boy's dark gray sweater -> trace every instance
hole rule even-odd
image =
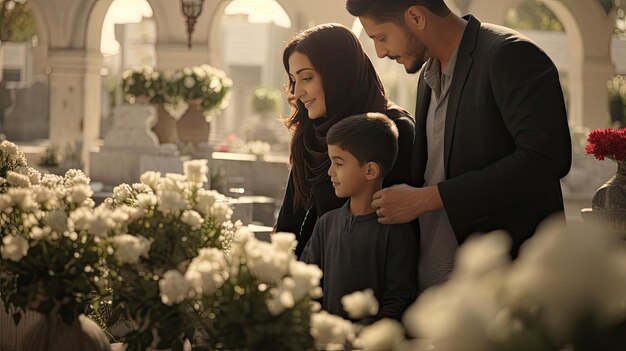
[[[318,265],[323,270],[323,309],[333,314],[348,318],[347,314],[343,309],[341,302],[342,297],[353,292],[372,288],[379,303],[379,314],[366,322],[384,318],[391,318],[399,320],[406,309],[415,300],[417,288],[417,248],[416,237],[410,224],[388,225],[379,224],[375,213],[355,217],[349,212],[350,200],[341,208],[328,212],[317,221],[311,237],[300,259],[305,262]]]

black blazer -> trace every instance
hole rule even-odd
[[[544,52],[523,35],[507,28],[482,23],[470,15],[464,17],[468,22],[459,46],[447,108],[444,142],[444,160],[446,180],[437,185],[458,242],[462,244],[472,233],[503,229],[511,234],[513,241],[512,253],[515,257],[522,242],[531,236],[540,222],[555,212],[563,212],[563,203],[559,180],[569,172],[571,161],[571,143],[564,100],[556,67]],[[416,113],[416,131],[412,164],[412,186],[423,186],[427,155],[425,127],[431,91],[420,72]]]
[[[312,185],[312,205],[307,214],[307,208],[294,208],[293,197],[293,185],[290,173],[282,204],[274,230],[278,232],[291,232],[296,234],[297,241],[296,254],[299,258],[312,233],[317,219],[327,212],[340,207],[344,204],[347,198],[337,198],[335,191],[329,178],[322,182]],[[412,150],[415,124],[413,118],[404,112],[397,109],[390,109],[384,113],[393,120],[399,132],[398,145],[398,153],[395,164],[383,182],[383,188],[396,184],[409,183],[410,179],[411,154]]]

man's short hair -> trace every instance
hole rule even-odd
[[[389,22],[404,23],[404,13],[410,6],[423,6],[435,15],[442,17],[446,16],[451,12],[443,0],[346,0],[346,10],[352,15],[356,17],[366,16],[374,19],[379,22]]]
[[[374,162],[378,164],[380,168],[381,178],[384,178],[391,170],[395,162],[398,151],[398,130],[394,122],[385,115],[381,113],[366,113],[347,117],[338,122],[329,129],[326,138],[327,145],[335,145],[348,152],[354,156],[358,161],[360,165],[370,162]]]

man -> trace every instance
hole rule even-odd
[[[563,203],[559,180],[568,173],[571,162],[571,145],[563,96],[556,67],[544,52],[521,34],[503,27],[482,23],[471,15],[461,18],[452,13],[442,0],[347,0],[347,11],[359,18],[367,35],[373,39],[378,57],[394,59],[411,74],[420,70],[416,114],[416,132],[413,151],[411,185],[401,185],[381,190],[374,195],[372,207],[377,208],[380,223],[405,223],[419,218],[420,243],[419,282],[421,290],[445,280],[452,269],[456,249],[473,233],[501,229],[510,233],[512,241],[511,255],[516,256],[521,244],[532,235],[541,221],[555,213],[562,215]]]

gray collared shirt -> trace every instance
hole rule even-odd
[[[458,47],[453,53],[445,70],[441,73],[441,65],[438,59],[432,58],[426,63],[424,77],[432,92],[427,116],[426,127],[428,158],[424,176],[425,182],[424,186],[435,186],[446,179],[444,165],[444,141],[445,123],[451,83],[456,62]],[[419,289],[423,290],[431,286],[444,282],[448,277],[454,265],[454,260],[458,247],[458,243],[445,210],[426,213],[419,217],[421,236],[421,248],[420,261],[418,266],[419,274]]]

